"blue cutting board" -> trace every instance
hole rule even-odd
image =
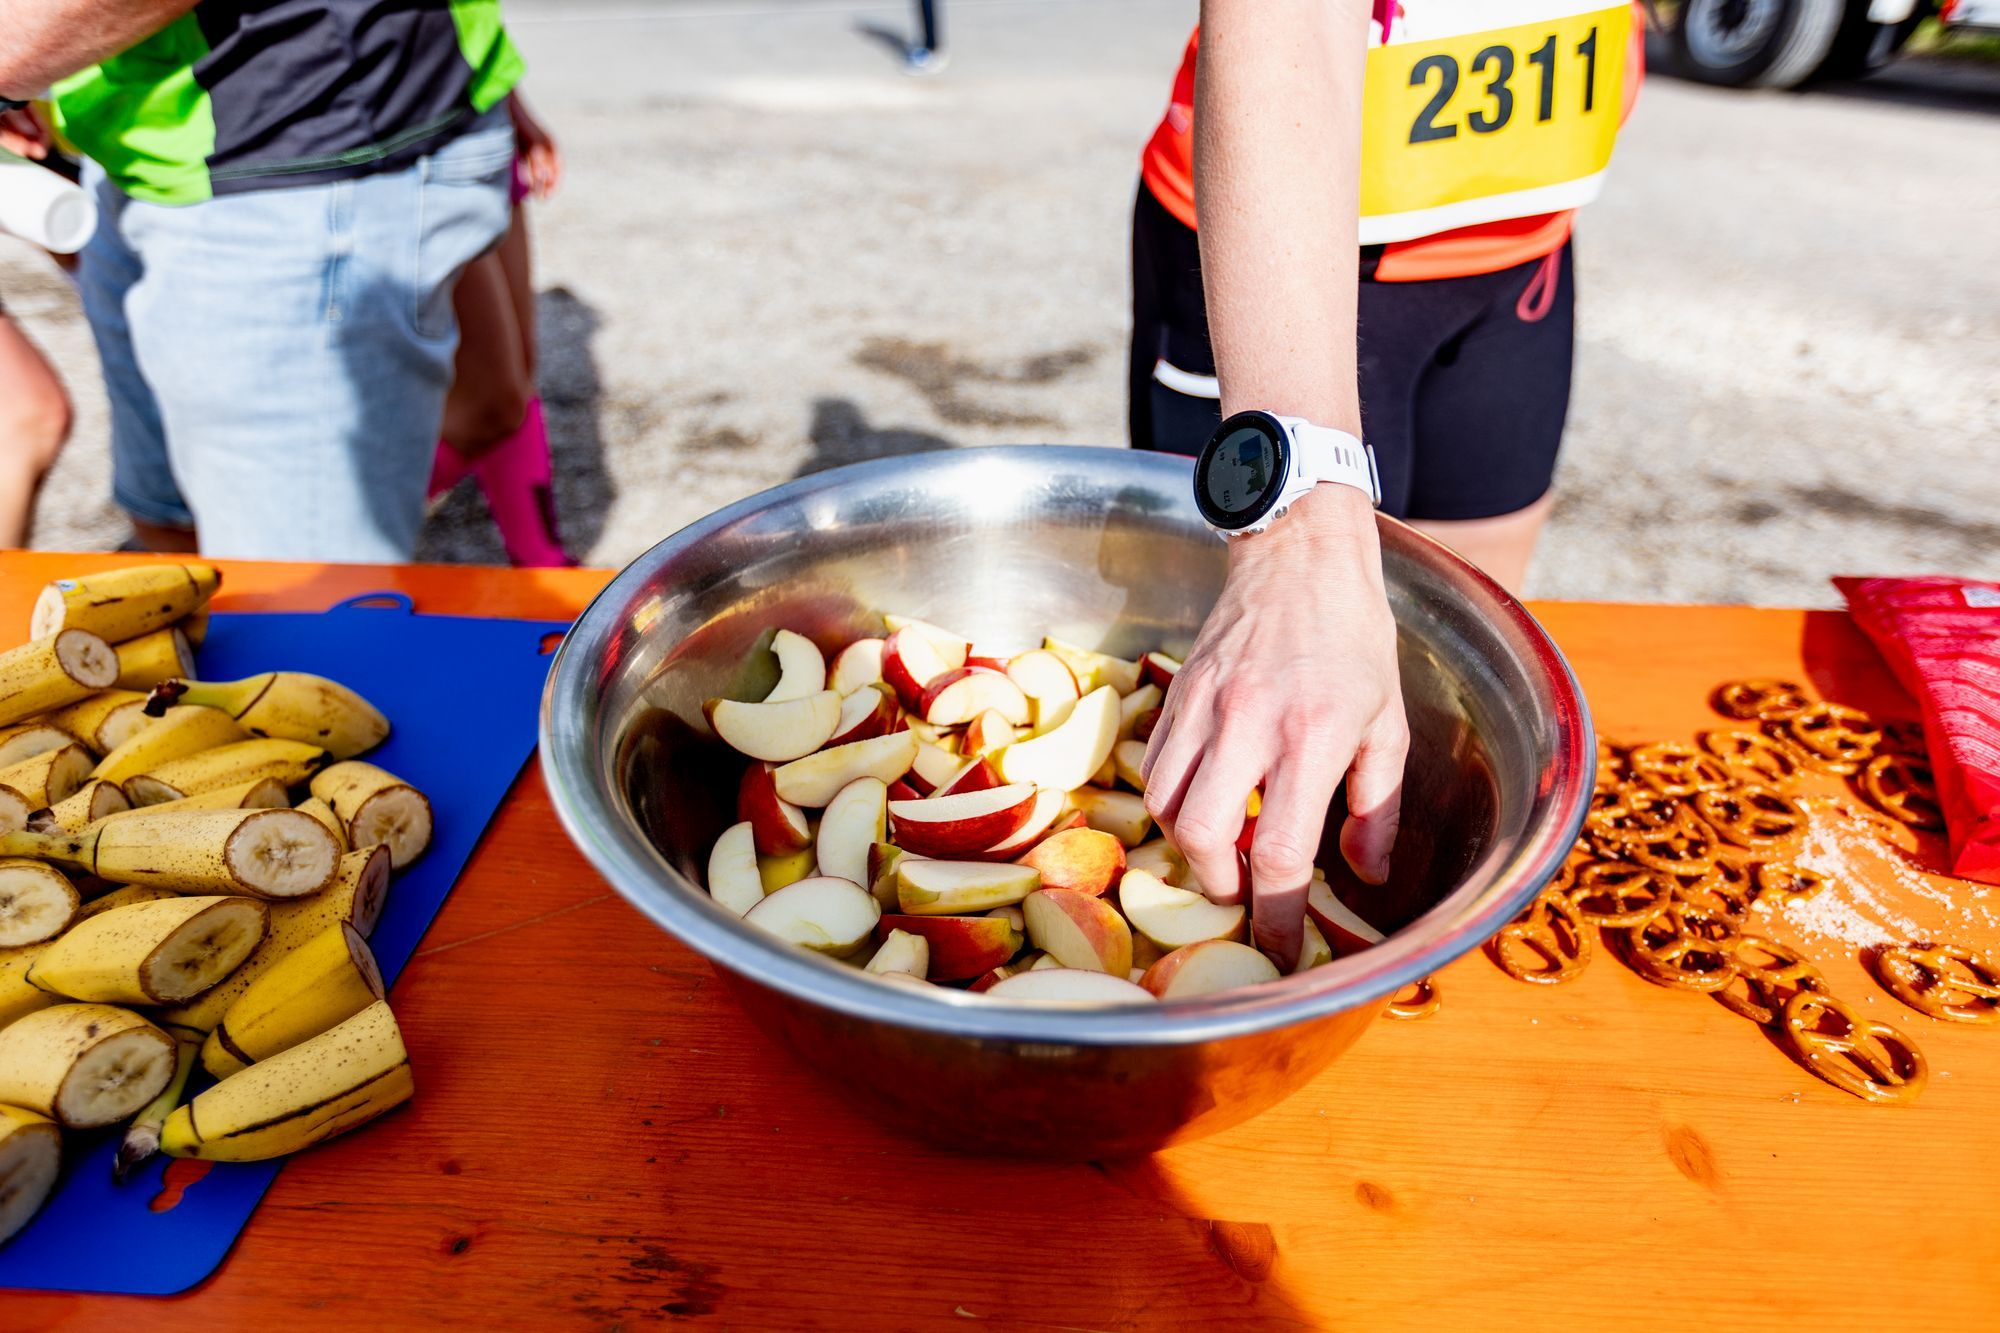
[[[434,809],[434,839],[426,854],[394,879],[371,944],[386,980],[393,982],[414,952],[492,816],[535,747],[539,701],[550,659],[543,651],[544,640],[569,628],[566,623],[422,615],[400,594],[370,594],[317,614],[216,614],[197,657],[200,677],[225,681],[279,668],[307,671],[337,679],[369,697],[393,723],[389,741],[365,757],[410,781],[429,796]],[[223,1259],[283,1163],[217,1164],[169,1209],[154,1212],[168,1158],[156,1157],[121,1186],[110,1177],[119,1131],[66,1136],[64,1174],[53,1197],[26,1229],[0,1248],[0,1287],[149,1295],[175,1294],[205,1279]],[[190,1094],[212,1081],[197,1069]]]

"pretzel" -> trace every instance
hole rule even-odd
[[[1682,902],[1707,912],[1722,915],[1739,926],[1760,894],[1748,870],[1733,862],[1718,858],[1709,872],[1697,878],[1677,881],[1674,893]]]
[[[1600,737],[1597,742],[1596,785],[1601,788],[1618,785],[1628,776],[1626,753],[1622,748]]]
[[[1988,1024],[2000,1022],[2000,964],[1963,947],[1930,943],[1917,943],[1883,947],[1875,956],[1876,972],[1885,989],[1902,1003],[1932,1017],[1957,1022]]]
[[[1645,786],[1629,784],[1608,790],[1601,801],[1594,793],[1592,810],[1586,815],[1585,830],[1593,839],[1619,850],[1636,838],[1671,829],[1681,821],[1684,809],[1678,798],[1663,795]]]
[[[1909,858],[1919,851],[1920,843],[1914,828],[1872,808],[1831,796],[1809,796],[1800,798],[1799,804],[1811,813],[1831,813],[1848,822],[1867,826],[1877,840]]]
[[[1850,1006],[1824,990],[1800,989],[1786,1002],[1782,1016],[1782,1036],[1791,1053],[1813,1074],[1856,1097],[1879,1102],[1907,1100],[1921,1092],[1929,1072],[1922,1054],[1906,1036],[1886,1023],[1866,1020]]]
[[[1393,995],[1385,1006],[1385,1016],[1395,1020],[1416,1020],[1426,1018],[1436,1013],[1442,1001],[1439,991],[1432,978],[1424,977],[1407,985]],[[1411,998],[1406,1000],[1401,997],[1412,992]]]
[[[1797,803],[1772,787],[1746,784],[1729,790],[1698,792],[1692,802],[1696,814],[1725,841],[1747,848],[1765,848],[1793,837],[1805,826],[1805,814]]]
[[[1755,877],[1758,898],[1767,895],[1780,904],[1809,899],[1820,891],[1828,881],[1825,876],[1816,871],[1783,863],[1767,862],[1756,866]]]
[[[1878,745],[1879,751],[1903,755],[1920,760],[1928,760],[1928,748],[1922,723],[1918,720],[1896,719],[1881,723],[1882,737]]]
[[[1875,806],[1891,817],[1914,828],[1937,831],[1944,828],[1945,824],[1931,768],[1925,760],[1894,753],[1882,753],[1871,759],[1856,780],[1864,796]]]
[[[1724,765],[1734,777],[1747,782],[1777,786],[1792,781],[1799,773],[1800,763],[1790,750],[1762,733],[1745,729],[1724,728],[1704,731],[1697,736],[1700,746]]]
[[[1699,820],[1684,812],[1673,826],[1630,838],[1624,845],[1626,858],[1636,863],[1678,877],[1698,877],[1708,874],[1714,867],[1716,855],[1716,836]]]
[[[1794,682],[1774,679],[1751,679],[1727,683],[1717,688],[1711,698],[1711,704],[1720,714],[1742,720],[1783,721],[1811,704],[1804,686]]]
[[[1590,931],[1580,912],[1566,895],[1543,891],[1520,916],[1502,928],[1486,947],[1491,959],[1513,979],[1539,984],[1559,984],[1580,975],[1591,959]]]
[[[1816,966],[1789,947],[1758,936],[1745,935],[1738,938],[1731,960],[1736,975],[1727,986],[1714,992],[1715,998],[1732,1012],[1765,1027],[1778,1022],[1791,995],[1801,990],[1825,990],[1825,983]]]
[[[1784,740],[1797,748],[1807,766],[1825,772],[1845,776],[1855,773],[1872,757],[1881,737],[1881,731],[1866,712],[1838,704],[1822,702],[1810,705],[1782,722]]]
[[[1725,988],[1736,974],[1730,960],[1738,937],[1733,920],[1670,897],[1646,922],[1622,932],[1628,957],[1634,971],[1645,980],[1666,987],[1712,992]]]
[[[1620,862],[1598,861],[1584,864],[1578,870],[1568,896],[1585,919],[1599,926],[1621,928],[1635,926],[1650,918],[1664,900],[1675,892],[1677,887],[1670,877],[1644,867]]]
[[[1662,795],[1674,797],[1686,797],[1698,792],[1720,789],[1729,785],[1731,776],[1726,768],[1713,756],[1676,742],[1661,742],[1633,748],[1628,762],[1635,778]]]

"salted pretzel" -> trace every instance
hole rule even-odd
[[[1921,1092],[1929,1072],[1923,1055],[1907,1037],[1886,1023],[1868,1020],[1843,1001],[1823,990],[1799,989],[1784,1004],[1781,1031],[1785,1044],[1805,1068],[1830,1084],[1863,1099],[1878,1102],[1908,1100]]]
[[[1731,860],[1718,856],[1711,870],[1706,874],[1697,878],[1676,881],[1675,894],[1681,901],[1703,910],[1724,916],[1740,925],[1759,895],[1753,876],[1747,868]]]
[[[1731,958],[1738,937],[1733,920],[1672,897],[1645,922],[1623,932],[1626,953],[1634,971],[1646,980],[1662,986],[1714,993],[1727,986],[1735,975]]]
[[[1426,1018],[1436,1013],[1442,1001],[1439,989],[1431,978],[1425,976],[1395,992],[1385,1008],[1385,1016],[1397,1020],[1414,1020]]]
[[[1871,759],[1855,781],[1863,795],[1877,808],[1898,821],[1914,828],[1937,831],[1944,829],[1945,823],[1931,769],[1925,760],[1895,753],[1882,753]]]
[[[1729,789],[1698,792],[1692,802],[1695,813],[1725,841],[1744,848],[1765,849],[1791,838],[1804,829],[1805,813],[1794,800],[1772,787],[1746,784]]]
[[[1600,801],[1594,794],[1593,807],[1586,816],[1585,829],[1588,836],[1611,851],[1607,859],[1618,859],[1627,843],[1671,829],[1683,820],[1684,808],[1680,800],[1639,784],[1627,784],[1606,790]]]
[[[1921,760],[1928,760],[1928,748],[1922,721],[1911,719],[1894,719],[1881,723],[1882,736],[1878,746],[1878,751],[1902,755]]]
[[[1719,728],[1705,731],[1697,736],[1700,746],[1724,765],[1732,775],[1746,782],[1778,786],[1795,780],[1801,765],[1793,753],[1783,745],[1760,732],[1738,728]]]
[[[1792,948],[1758,936],[1744,935],[1738,938],[1731,959],[1736,976],[1726,986],[1714,992],[1715,998],[1731,1011],[1764,1027],[1778,1022],[1791,995],[1802,989],[1825,990],[1825,983],[1817,967]]]
[[[1812,701],[1804,686],[1794,682],[1775,679],[1750,679],[1727,683],[1717,688],[1711,698],[1711,704],[1720,714],[1741,720],[1782,721],[1810,705]]]
[[[1819,771],[1845,776],[1858,772],[1873,755],[1881,737],[1881,731],[1866,712],[1839,704],[1819,701],[1788,717],[1781,725],[1783,739],[1796,748],[1805,764]]]
[[[1673,797],[1688,797],[1698,792],[1721,789],[1729,785],[1731,778],[1729,771],[1715,756],[1676,742],[1660,742],[1636,747],[1630,753],[1628,762],[1634,778],[1662,795]]]
[[[1766,862],[1757,866],[1754,875],[1759,898],[1767,896],[1781,905],[1809,899],[1825,887],[1828,878],[1816,871],[1786,863]]]
[[[1579,866],[1568,895],[1585,919],[1602,927],[1624,928],[1636,925],[1650,918],[1664,900],[1676,891],[1677,886],[1671,877],[1644,867],[1621,862],[1595,861]]]
[[[1672,826],[1629,838],[1624,845],[1625,857],[1634,863],[1681,878],[1697,878],[1708,874],[1716,863],[1717,837],[1702,821],[1684,812]]]
[[[1878,978],[1892,995],[1907,1006],[1933,1017],[1956,1022],[1988,1024],[2000,1023],[2000,964],[1963,947],[1930,943],[1917,943],[1883,947],[1874,958]]]
[[[1597,742],[1596,775],[1596,785],[1600,788],[1614,786],[1624,781],[1628,774],[1626,755],[1622,748],[1600,737]]]
[[[1799,798],[1799,805],[1814,815],[1830,814],[1850,823],[1865,826],[1877,841],[1901,854],[1907,860],[1920,850],[1920,841],[1916,829],[1873,808],[1834,796],[1816,795]]]
[[[1567,895],[1543,891],[1520,916],[1502,928],[1486,947],[1491,959],[1510,976],[1521,981],[1539,984],[1559,984],[1580,975],[1590,961],[1592,951],[1588,924]]]

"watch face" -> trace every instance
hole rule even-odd
[[[1275,422],[1258,413],[1240,413],[1225,421],[1199,458],[1194,483],[1198,507],[1211,524],[1228,529],[1247,527],[1270,509],[1282,487],[1288,468],[1285,442]]]

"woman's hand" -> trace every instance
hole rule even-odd
[[[515,131],[518,157],[531,195],[538,200],[547,201],[560,186],[564,170],[563,156],[553,137],[528,110],[523,98],[518,93],[509,96],[509,108]]]
[[[1408,733],[1400,691],[1394,622],[1386,600],[1373,516],[1366,497],[1347,487],[1321,485],[1264,534],[1231,542],[1228,582],[1166,698],[1145,760],[1146,806],[1183,854],[1208,897],[1220,903],[1239,902],[1244,886],[1238,847],[1250,794],[1262,784],[1262,805],[1247,856],[1255,943],[1284,970],[1294,966],[1301,948],[1305,899],[1329,804],[1345,776],[1350,814],[1339,841],[1344,858],[1362,879],[1375,884],[1385,879],[1397,828]]]
[[[0,113],[0,148],[23,158],[39,161],[46,159],[53,141],[52,133],[32,106]]]

